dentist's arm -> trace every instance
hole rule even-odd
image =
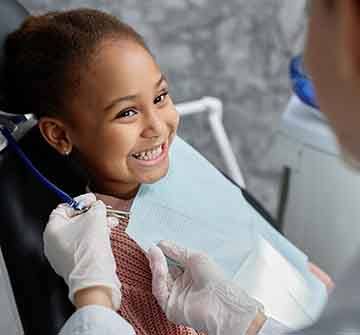
[[[148,256],[153,276],[152,289],[155,297],[169,319],[176,323],[186,325],[200,331],[204,331],[211,335],[278,335],[285,334],[289,329],[274,320],[266,318],[263,307],[259,302],[249,296],[234,282],[226,280],[222,270],[205,254],[182,248],[170,242],[159,242],[159,247],[152,247],[149,251]],[[181,265],[183,272],[175,266],[168,267],[165,255],[169,257]]]
[[[66,323],[61,330],[60,335],[97,335],[101,334],[116,335],[125,335],[136,334],[130,325],[115,312],[120,308],[121,298],[121,285],[116,274],[116,266],[110,243],[110,230],[109,225],[113,225],[106,216],[106,207],[101,201],[97,201],[93,193],[78,197],[76,200],[81,201],[86,205],[92,205],[88,211],[79,215],[72,209],[65,205],[59,205],[51,214],[43,236],[44,242],[44,253],[57,274],[61,276],[69,287],[69,298],[75,306],[77,310]]]

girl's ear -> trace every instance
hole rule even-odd
[[[42,135],[46,141],[62,155],[67,155],[71,152],[72,148],[72,143],[69,135],[67,129],[62,121],[56,118],[50,117],[41,117],[38,122],[38,126]]]

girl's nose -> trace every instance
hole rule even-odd
[[[160,111],[151,111],[147,113],[146,113],[143,132],[142,131],[142,136],[146,138],[153,138],[160,137],[163,133],[165,126],[165,121],[158,115]]]

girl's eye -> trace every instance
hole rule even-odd
[[[128,110],[121,111],[121,112],[117,114],[116,118],[124,118],[131,117],[137,114],[137,112],[133,109],[126,109]]]
[[[160,103],[164,101],[168,95],[168,92],[167,91],[163,93],[155,98],[154,103],[155,104],[156,104]]]

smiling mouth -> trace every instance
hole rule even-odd
[[[136,159],[144,161],[150,161],[155,160],[161,156],[163,152],[164,148],[164,143],[153,148],[148,150],[135,153],[130,156],[134,157]]]

